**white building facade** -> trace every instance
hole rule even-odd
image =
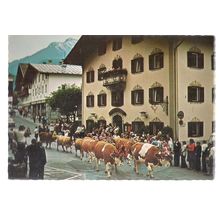
[[[82,81],[82,71],[80,66],[67,65],[63,64],[62,65],[42,64],[19,64],[18,71],[16,81],[16,86],[15,90],[17,90],[20,98],[20,106],[26,111],[33,117],[42,116],[47,116],[49,119],[51,116],[51,111],[50,107],[46,103],[46,98],[50,96],[52,92],[57,90],[62,84],[71,85],[76,84],[74,85],[81,87]]]
[[[102,124],[106,124],[113,123],[120,127],[121,132],[133,130],[135,132],[141,132],[144,127],[148,126],[148,131],[152,134],[156,133],[164,127],[168,126],[172,128],[174,137],[180,140],[186,140],[189,138],[200,139],[207,139],[214,130],[214,39],[210,36],[82,36],[65,60],[66,64],[82,65],[83,70],[82,85],[83,96],[82,105],[82,121],[90,131],[95,123]]]

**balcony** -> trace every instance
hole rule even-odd
[[[111,90],[112,91],[124,90],[126,86],[127,72],[127,70],[125,69],[115,69],[108,71],[104,73],[103,74],[103,86]]]

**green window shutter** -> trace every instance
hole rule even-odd
[[[141,72],[145,71],[144,70],[144,58],[142,57],[140,58],[138,59],[140,59],[141,67]]]
[[[149,70],[153,70],[154,68],[154,54],[150,55],[149,56]]]
[[[92,76],[91,78],[92,78],[91,82],[94,82],[94,71],[91,72]]]
[[[198,55],[198,68],[199,68],[203,69],[204,67],[204,54],[200,53]]]
[[[140,97],[141,101],[140,104],[144,104],[144,90],[140,90]]]
[[[105,107],[106,105],[107,95],[105,94],[103,94],[104,104]]]
[[[89,96],[87,96],[86,99],[86,106],[89,107],[89,102],[88,99],[89,101]]]
[[[100,95],[97,96],[98,102],[98,106],[102,105],[101,104],[101,100],[99,99],[101,99]]]
[[[193,67],[193,62],[194,64],[193,60],[194,58],[192,52],[188,51],[187,54],[187,66],[189,67]]]
[[[163,87],[158,87],[158,88],[159,102],[163,102]]]
[[[149,88],[149,102],[150,104],[154,104],[153,99],[153,88]]]
[[[135,73],[136,72],[135,69],[135,60],[131,60],[131,73]]]
[[[135,91],[131,91],[131,104],[134,105],[135,104],[134,101],[134,95]]]
[[[202,137],[203,135],[203,122],[198,122],[199,124],[199,136]]]
[[[204,102],[204,88],[202,88],[204,87],[200,88],[200,102]]]
[[[164,66],[164,53],[160,53],[160,68],[163,68]]]

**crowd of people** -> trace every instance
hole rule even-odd
[[[9,129],[9,144],[14,156],[14,160],[9,162],[10,166],[8,170],[13,171],[13,166],[20,164],[24,169],[25,177],[27,174],[27,164],[29,161],[29,179],[43,179],[44,167],[46,163],[46,156],[45,151],[39,139],[39,134],[42,132],[51,132],[56,131],[57,134],[64,135],[68,130],[68,135],[70,135],[74,138],[82,138],[86,136],[90,136],[97,140],[102,140],[113,144],[116,137],[120,137],[132,139],[137,142],[148,143],[152,144],[158,147],[166,154],[173,156],[173,163],[172,165],[176,167],[187,168],[191,170],[200,171],[207,175],[213,175],[214,167],[214,159],[215,152],[214,143],[207,143],[207,141],[199,142],[200,141],[195,142],[193,139],[189,139],[188,143],[185,141],[180,142],[177,138],[174,142],[169,134],[162,134],[161,130],[157,134],[153,135],[143,133],[138,135],[132,131],[121,133],[119,127],[111,125],[111,123],[107,125],[101,125],[98,127],[93,128],[91,132],[86,132],[86,129],[84,125],[74,128],[64,123],[61,120],[52,126],[46,123],[35,127],[34,131],[34,139],[30,140],[31,133],[29,128],[25,129],[25,126],[20,126],[18,130]]]
[[[174,166],[179,166],[182,168],[187,168],[191,170],[200,171],[202,171],[204,174],[213,176],[214,169],[215,151],[215,146],[213,142],[207,143],[207,141],[202,141],[202,143],[198,141],[196,143],[193,139],[189,139],[189,143],[187,145],[186,141],[180,142],[178,140],[174,142],[173,148],[174,158]]]
[[[44,177],[44,167],[47,161],[46,160],[46,153],[44,148],[42,145],[42,143],[35,138],[34,137],[29,144],[28,142],[31,138],[31,132],[29,128],[26,128],[22,125],[20,125],[18,129],[9,129],[9,145],[11,153],[9,158],[8,169],[8,173],[9,179],[19,178],[20,179],[24,178],[35,179],[43,179]]]

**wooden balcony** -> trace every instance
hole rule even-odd
[[[115,69],[108,71],[104,73],[103,74],[103,86],[111,90],[111,91],[124,90],[126,86],[127,72],[127,70],[125,69]]]

